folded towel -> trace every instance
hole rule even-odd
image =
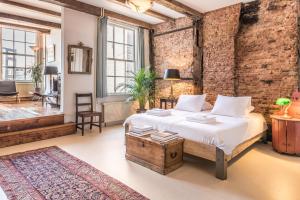
[[[160,116],[167,116],[171,115],[171,111],[170,110],[158,109],[151,109],[153,110],[149,110],[145,113],[149,115]]]
[[[188,121],[200,123],[211,123],[216,122],[216,117],[210,115],[196,114],[195,115],[187,116],[186,119]]]

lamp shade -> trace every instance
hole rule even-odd
[[[44,75],[57,75],[58,74],[58,70],[56,66],[46,66],[44,71]]]
[[[291,100],[287,98],[280,98],[276,100],[276,105],[285,106],[285,105],[289,105],[291,102]]]
[[[166,69],[164,75],[164,79],[167,80],[180,80],[180,73],[178,69]]]

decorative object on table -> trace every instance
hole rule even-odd
[[[41,89],[39,85],[42,81],[42,64],[36,64],[31,67],[31,72],[30,70],[31,74],[32,82],[34,83],[35,91],[36,93],[40,93],[41,91]]]
[[[291,118],[291,116],[289,116],[288,111],[289,108],[291,104],[291,100],[288,98],[280,98],[276,100],[276,105],[277,105],[281,106],[281,110],[283,110],[283,114],[284,113],[282,117],[285,118]]]
[[[272,145],[274,150],[280,153],[283,153],[300,156],[300,119],[292,118],[282,118],[282,116],[278,115],[271,115],[272,121]]]
[[[82,136],[84,136],[84,128],[85,124],[89,124],[90,125],[90,129],[92,129],[92,126],[96,126],[99,127],[99,131],[101,134],[102,130],[102,112],[97,112],[93,110],[93,97],[92,93],[76,93],[76,118],[76,128],[82,130]],[[98,122],[93,121],[94,119],[94,117],[98,117]],[[89,118],[90,120],[89,122],[85,121],[85,118]],[[79,122],[79,118],[81,118],[81,123]]]
[[[39,149],[0,157],[0,165],[4,167],[0,167],[0,185],[8,199],[74,199],[75,197],[78,199],[121,199],[144,200],[148,199],[119,181],[111,177],[81,160],[71,155],[57,147],[46,147],[48,148]],[[53,186],[59,186],[54,189]]]
[[[56,58],[55,57],[55,49],[56,51],[55,46],[55,44],[53,44],[49,46],[46,48],[46,61],[47,63],[54,62],[55,62]]]
[[[93,53],[92,48],[84,46],[81,42],[77,45],[68,45],[68,73],[71,74],[91,74],[92,60],[92,55]]]
[[[153,127],[149,125],[133,125],[131,128],[131,134],[133,134],[137,136],[143,136],[148,135],[154,132]]]
[[[133,78],[133,80],[128,83],[122,83],[118,85],[116,89],[117,89],[121,88],[122,92],[127,90],[127,94],[131,96],[127,99],[130,100],[134,100],[138,101],[139,105],[139,109],[136,111],[139,113],[144,112],[146,111],[145,106],[147,102],[151,96],[155,79],[156,77],[155,73],[144,69],[140,69],[137,73],[129,72],[128,73],[132,74]]]
[[[129,132],[125,134],[126,144],[126,159],[127,159],[150,169],[157,172],[165,175],[173,171],[182,166],[183,162],[183,145],[184,139],[179,137],[170,141],[162,142],[156,141],[151,139],[150,135],[141,137],[134,135]]]
[[[152,8],[154,0],[126,0],[126,5],[131,9],[136,12],[140,13],[144,13],[145,12],[151,8]]]
[[[288,110],[289,115],[293,117],[293,118],[297,118],[300,119],[300,92],[296,91],[294,93],[293,91],[292,98],[292,102],[289,109]]]
[[[164,75],[164,80],[168,80],[171,81],[171,89],[169,99],[175,99],[174,95],[173,94],[173,81],[180,80],[180,73],[178,69],[166,69]]]
[[[14,96],[16,97],[16,101],[17,103],[20,102],[19,93],[18,91],[17,93],[16,86],[16,82],[14,81],[9,81],[3,80],[5,81],[0,81],[0,96],[6,97],[9,96]]]
[[[163,106],[164,103],[164,109],[167,109],[167,104],[170,103],[171,103],[171,108],[175,108],[174,107],[177,103],[178,99],[175,98],[163,97],[161,98],[160,99],[160,107],[162,110]]]
[[[56,66],[46,66],[44,71],[44,75],[50,75],[50,93],[53,93],[53,79],[55,79],[51,76],[55,75],[58,75],[58,70]]]

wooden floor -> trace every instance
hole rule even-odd
[[[21,119],[35,118],[38,117],[54,115],[62,114],[58,108],[52,108],[48,105],[49,106],[42,106],[42,102],[30,101],[23,101],[25,102],[17,103],[0,103],[0,122],[3,121],[9,121]]]

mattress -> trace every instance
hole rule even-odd
[[[190,122],[186,120],[186,116],[194,115],[194,112],[190,112],[175,110],[171,110],[172,115],[163,117],[154,116],[143,113],[144,114],[135,114],[126,119],[125,123],[137,125],[142,124],[151,125],[155,129],[162,131],[169,131],[173,132],[178,133],[178,135],[186,139],[201,143],[213,145],[223,150],[225,154],[230,155],[235,148],[240,144],[249,139],[264,132],[267,128],[266,122],[264,118],[261,114],[257,113],[251,113],[247,116],[243,117],[230,117],[226,116],[212,115],[216,117],[216,122],[207,124],[202,124],[194,122]],[[201,113],[209,113],[209,111]]]

